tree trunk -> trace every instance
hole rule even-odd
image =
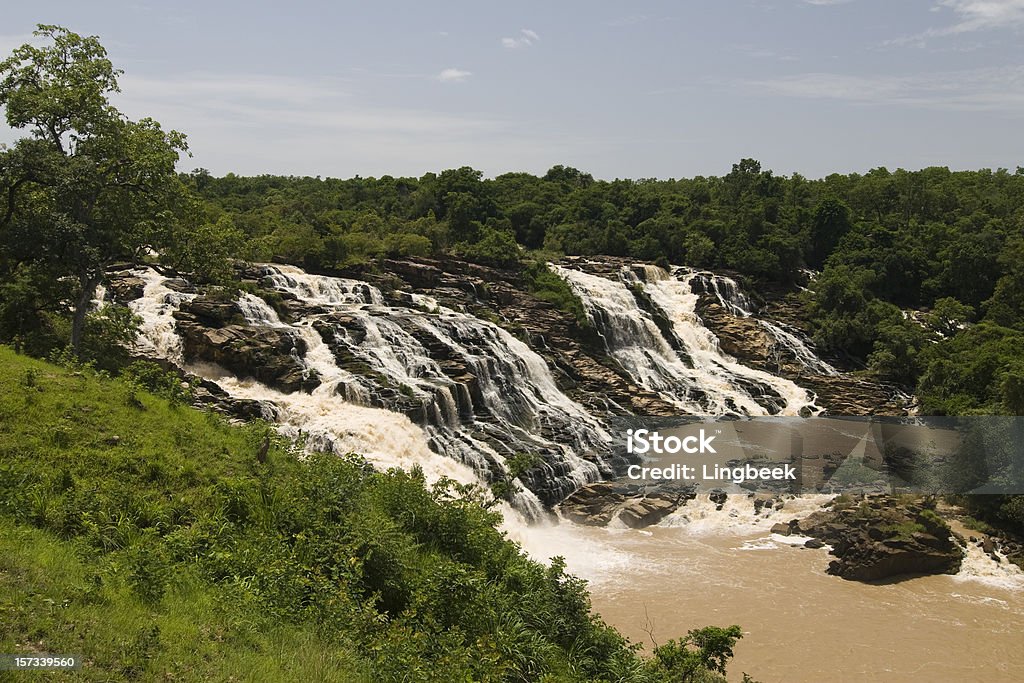
[[[80,278],[81,292],[73,312],[71,336],[71,345],[73,352],[77,358],[81,358],[81,344],[86,316],[89,311],[97,287],[103,279],[101,275],[82,275]]]

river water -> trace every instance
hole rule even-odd
[[[1024,681],[1024,572],[990,559],[977,548],[970,548],[960,575],[920,577],[878,585],[847,581],[824,573],[831,558],[826,550],[812,550],[790,545],[805,540],[772,535],[766,529],[772,523],[810,512],[821,500],[794,501],[760,523],[744,512],[750,501],[740,497],[718,513],[705,501],[695,501],[661,525],[645,529],[579,527],[566,522],[554,527],[511,533],[535,556],[565,555],[569,570],[589,580],[594,611],[632,640],[651,648],[651,633],[658,644],[705,625],[740,625],[744,632],[729,668],[731,680],[739,680],[744,670],[761,683],[839,681]]]

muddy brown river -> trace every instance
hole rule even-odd
[[[876,586],[846,581],[824,573],[831,557],[826,550],[809,550],[792,545],[802,540],[769,534],[771,524],[812,511],[822,500],[798,499],[767,518],[755,519],[746,500],[738,496],[717,512],[708,501],[694,501],[658,526],[639,531],[625,528],[585,528],[565,523],[548,529],[530,528],[523,534],[512,532],[535,557],[565,555],[569,570],[590,581],[594,610],[634,641],[651,645],[650,631],[659,644],[699,626],[740,624],[744,633],[729,667],[729,680],[739,680],[745,671],[762,683],[840,681],[1023,681],[1024,669],[1024,573],[1006,562],[998,563],[971,547],[959,575],[920,577]]]

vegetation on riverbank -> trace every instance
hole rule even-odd
[[[65,368],[22,356],[0,346],[0,652],[74,653],[85,657],[84,680],[246,680],[454,681],[592,681],[714,680],[710,672],[723,670],[740,629],[700,629],[648,660],[591,612],[584,582],[565,573],[560,561],[547,567],[530,560],[495,528],[499,516],[487,508],[483,492],[445,483],[427,488],[418,472],[376,472],[356,456],[314,455],[302,461],[263,424],[237,426],[183,404],[175,386],[157,373],[134,372],[135,380],[111,379],[86,367]],[[271,444],[263,458],[258,454],[267,438]]]

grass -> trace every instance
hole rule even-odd
[[[81,672],[48,674],[50,680],[329,680],[350,681],[373,680],[353,648],[335,638],[326,642],[311,624],[281,622],[229,582],[210,583],[195,563],[179,562],[165,568],[157,589],[148,591],[144,584],[155,580],[139,557],[163,531],[180,530],[226,482],[252,476],[258,465],[253,457],[262,427],[235,428],[214,417],[142,392],[130,384],[98,378],[88,371],[69,371],[0,349],[0,487],[4,494],[0,517],[0,653],[43,652],[84,656],[85,665]],[[267,471],[296,472],[300,465],[280,444],[270,454]]]
[[[98,567],[88,553],[38,530],[14,526],[9,519],[0,521],[0,650],[10,653],[74,654],[83,658],[84,666],[78,673],[48,673],[48,680],[187,680],[292,681],[296,680],[373,681],[353,651],[321,638],[309,628],[273,624],[256,609],[239,604],[230,590],[214,588],[191,573],[178,574],[159,607],[150,607],[136,597],[123,571],[116,566]]]
[[[376,472],[357,456],[314,455],[300,460],[276,437],[263,462],[257,455],[270,430],[267,424],[236,425],[185,405],[165,382],[141,372],[116,380],[87,368],[68,369],[19,355],[0,345],[0,652],[78,655],[85,661],[81,672],[48,674],[48,680],[142,681],[547,681],[654,681],[669,675],[664,662],[639,658],[636,648],[592,613],[584,582],[564,573],[564,563],[537,564],[503,536],[482,490],[446,482],[427,489],[420,472]],[[151,385],[169,397],[151,394],[141,384]]]

